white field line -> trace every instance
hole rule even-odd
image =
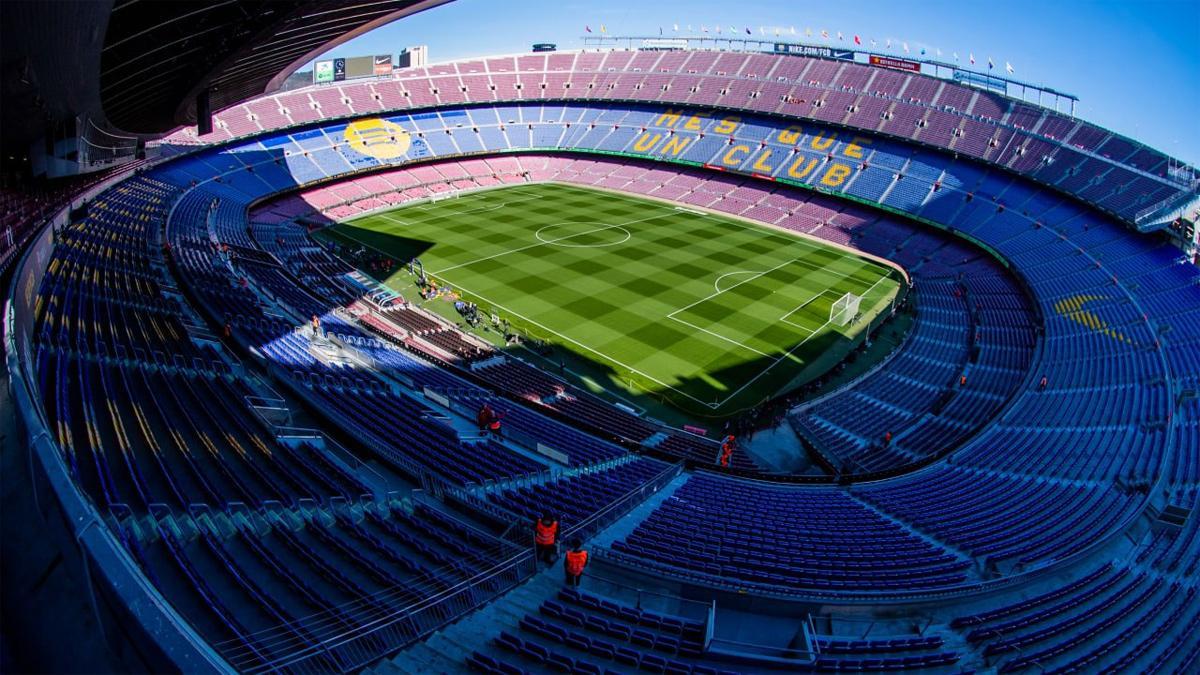
[[[764,372],[788,355],[790,351],[781,356],[769,354],[736,340],[699,326],[674,315],[716,296],[741,284],[760,278],[769,272],[782,267],[790,263],[784,263],[776,267],[759,273],[749,272],[734,272],[721,275],[717,281],[732,274],[754,274],[754,276],[726,289],[718,289],[716,293],[712,294],[697,302],[668,314],[666,318],[676,321],[714,337],[773,360],[764,368]],[[826,288],[783,315],[777,321],[806,332],[805,341],[821,329],[814,330],[786,320],[793,314],[830,291]],[[841,280],[858,271],[858,270],[837,275],[836,279]],[[797,259],[789,262],[801,264],[807,264]],[[713,287],[717,287],[716,280]]]
[[[818,241],[800,236],[794,231],[760,221],[752,223],[747,222],[740,216],[730,214],[720,215],[708,212],[700,212],[698,216],[722,222],[733,222],[747,230],[767,231],[784,235],[789,239],[812,250],[832,250],[837,252],[844,258],[852,258],[884,272],[885,276],[898,270],[894,268],[882,265],[866,256],[863,252],[849,250],[832,242]]]
[[[675,314],[684,311],[744,284],[759,278],[769,273],[798,261],[798,258],[785,261],[776,266],[764,271],[756,273],[752,276],[742,281],[736,283],[725,289],[719,290],[674,311],[667,315],[667,318],[673,318]]]
[[[777,357],[761,371],[717,403],[706,402],[678,389],[603,353],[532,320],[464,287],[451,281],[451,284],[480,299],[549,333],[601,357],[676,393],[711,409],[716,409],[723,405],[741,392],[783,360],[805,344],[813,337],[825,329],[830,324],[828,320],[781,356]],[[714,281],[714,293],[684,307],[673,311],[666,317],[763,356],[771,358],[771,356],[741,343],[696,326],[674,316],[676,314],[746,282],[751,281],[791,263],[796,263],[813,270],[826,269],[797,258],[785,262],[770,269],[760,272],[742,272],[728,273]],[[886,273],[879,278],[863,293],[863,298],[880,283],[886,279],[894,270],[858,256],[852,256],[857,260],[865,263],[870,266]],[[749,273],[753,276],[726,289],[719,289],[716,284],[722,277],[739,273]],[[624,223],[610,225],[596,230],[578,233],[561,238],[565,239],[605,229],[642,222],[672,215],[679,215],[674,211],[686,209],[672,209],[672,212]],[[555,239],[550,241],[515,249],[469,262],[429,274],[438,274],[477,262],[541,245],[545,245],[560,240]],[[512,204],[538,199],[538,197],[529,197],[508,201],[496,206],[455,213],[459,215],[478,211],[493,210]],[[747,229],[762,229],[758,226],[754,226],[733,218],[724,219],[712,214],[700,213],[701,217],[737,223]],[[822,247],[817,243],[794,237],[795,242],[806,245],[817,251]],[[785,318],[828,291],[828,289],[788,313]],[[781,321],[801,330],[811,330],[785,320],[781,317]],[[359,243],[385,255],[391,255],[386,252],[360,241]],[[431,204],[423,204],[412,208],[424,209]],[[844,278],[855,272],[848,272],[838,277]],[[392,218],[387,220],[405,224]],[[357,241],[358,239],[342,234],[348,238]],[[388,212],[375,215],[388,216]]]
[[[493,211],[516,204],[537,199],[536,197],[527,197],[503,202],[495,205],[459,211],[455,210],[444,209],[445,213],[454,216]],[[423,219],[421,218],[404,220],[391,216],[392,212],[381,212],[368,217],[380,217],[397,224],[404,226],[409,226],[423,223],[434,218]],[[426,210],[431,204],[423,204],[406,208],[401,205],[400,210]],[[439,202],[438,206],[446,206]],[[443,216],[439,214],[439,218]]]
[[[778,360],[779,357],[771,355],[732,339],[712,331],[695,325],[687,321],[674,316],[668,316],[667,318],[685,325],[691,328],[705,333],[714,337],[755,353],[768,358]]]
[[[561,241],[584,235],[652,220],[669,216],[674,214],[661,214],[626,222],[611,224],[561,237],[547,240],[540,240],[536,243],[504,251],[491,255],[472,260],[435,271],[429,272],[430,275],[438,276],[450,271],[502,256],[552,244]],[[557,224],[570,224],[566,222]]]
[[[827,321],[796,345],[790,349],[781,357],[773,363],[769,364],[760,372],[737,389],[727,396],[714,407],[719,407],[731,399],[767,372],[779,362],[788,357],[813,337],[829,326],[830,322],[828,319]],[[863,294],[863,298],[880,283],[889,277],[883,275],[873,283]]]
[[[788,318],[821,297],[830,292],[830,289],[825,289],[814,295],[808,300],[783,315],[778,321],[802,330],[809,331],[810,334],[816,331],[807,327],[791,322]]]
[[[508,314],[520,319],[583,349],[594,354],[631,372],[639,375],[702,405],[711,408],[715,407],[712,403],[706,402],[676,388],[601,352],[548,327],[468,289],[459,284],[449,282],[469,295],[476,297]]]
[[[721,280],[729,276],[744,274],[758,274],[758,272],[748,270],[743,271],[737,271],[725,273],[717,277],[714,281],[714,291],[720,292],[721,290],[719,284]]]

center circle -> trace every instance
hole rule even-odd
[[[614,246],[627,242],[632,236],[628,230],[621,226],[595,222],[572,222],[547,225],[540,228],[535,232],[535,237],[543,243],[566,248],[598,248]]]

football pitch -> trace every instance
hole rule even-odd
[[[461,196],[369,214],[331,227],[322,236],[349,246],[361,245],[403,262],[418,257],[427,275],[478,305],[482,313],[509,320],[514,331],[555,344],[586,364],[589,379],[633,402],[647,395],[701,417],[721,417],[760,403],[837,362],[871,318],[886,310],[901,288],[901,276],[896,270],[833,246],[744,221],[643,198],[563,184],[530,184],[466,193]],[[834,303],[848,292],[862,297],[859,320],[844,326],[830,319]],[[386,281],[398,290],[412,289],[413,277],[404,268]]]

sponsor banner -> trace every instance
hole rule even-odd
[[[778,54],[787,54],[803,56],[849,60],[855,60],[855,51],[821,46],[786,43],[774,43],[774,52]]]
[[[643,49],[656,50],[682,50],[687,48],[687,40],[683,39],[660,38],[656,39],[644,39],[641,46]]]
[[[346,58],[337,58],[333,60],[333,81],[342,81],[346,79]]]
[[[314,66],[314,83],[333,82],[334,66],[333,61],[317,61]]]
[[[869,55],[869,65],[917,73],[921,72],[921,64],[918,62],[885,56]]]
[[[375,55],[373,63],[373,74],[377,76],[382,75],[390,75],[392,71],[392,55]]]
[[[359,57],[349,57],[345,59],[346,63],[345,74],[346,79],[355,79],[374,76],[374,65],[375,57],[371,56],[361,56]]]

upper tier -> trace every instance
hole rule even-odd
[[[395,110],[522,100],[566,100],[649,101],[769,113],[825,122],[917,142],[1005,167],[1075,196],[1132,224],[1200,189],[1200,182],[1191,171],[1170,171],[1181,163],[1158,151],[1084,121],[1033,104],[925,75],[910,74],[847,61],[753,53],[702,51],[603,51],[599,52],[563,52],[467,60],[399,71],[394,78],[316,86],[257,99],[218,113],[213,133],[198,138],[192,129],[181,129],[164,140],[172,146],[217,142],[289,126]]]

